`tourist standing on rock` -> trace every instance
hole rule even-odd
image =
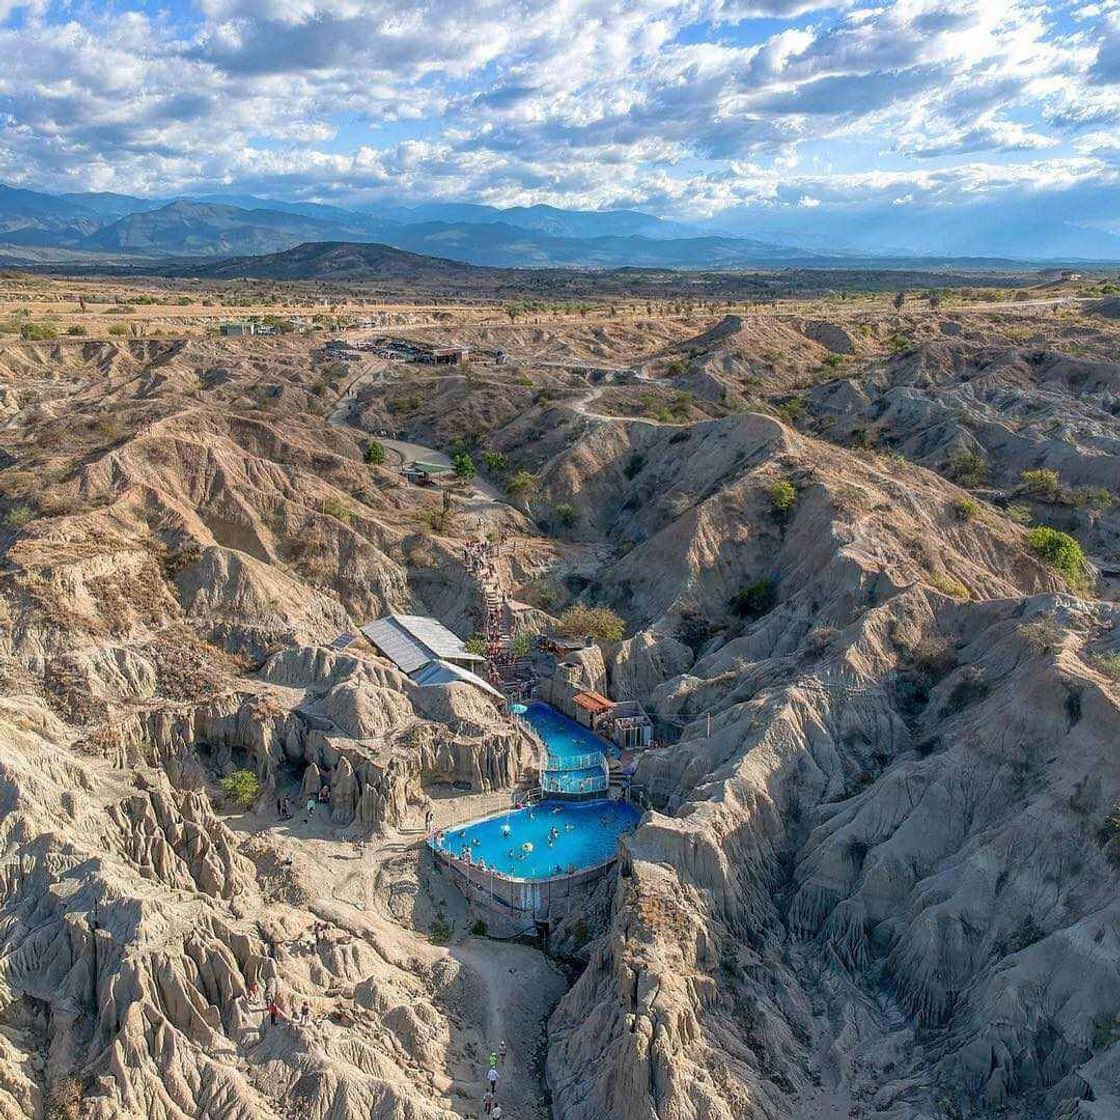
[[[305,1026],[310,1025],[310,1003],[305,999],[301,1005],[300,1016],[300,1023]]]

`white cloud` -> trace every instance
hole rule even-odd
[[[905,0],[860,6],[828,0],[298,0],[203,0],[191,22],[176,22],[147,8],[97,16],[75,6],[61,23],[45,8],[0,2],[0,178],[50,188],[92,187],[165,194],[220,185],[327,198],[433,197],[588,206],[638,204],[682,215],[709,215],[737,206],[832,203],[846,190],[882,195],[884,204],[945,200],[954,189],[971,194],[1036,188],[1029,179],[1055,190],[1095,175],[1108,182],[1120,148],[1120,19],[1111,3],[1081,8],[1073,31],[1052,27],[1048,5],[1037,0]],[[842,171],[795,175],[809,150]],[[790,20],[759,39],[758,15]]]

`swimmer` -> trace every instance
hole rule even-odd
[[[510,825],[504,824],[501,828],[501,835],[504,837],[509,837],[512,831]]]
[[[476,837],[470,841],[472,847],[480,845],[480,839]]]

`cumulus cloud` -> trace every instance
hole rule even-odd
[[[874,190],[888,207],[943,200],[953,191],[1061,190],[1094,176],[1109,185],[1120,144],[1120,17],[1105,6],[1079,8],[1071,28],[1045,0],[395,0],[202,0],[184,16],[133,0],[108,8],[0,2],[0,179],[51,189],[111,189],[153,194],[220,188],[343,201],[434,198],[579,206],[641,205],[678,216],[710,216],[745,206],[817,208]],[[799,173],[806,152],[830,173]]]

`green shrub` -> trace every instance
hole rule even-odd
[[[507,458],[504,453],[497,451],[485,451],[482,456],[483,462],[486,470],[491,473],[504,473],[508,468],[508,463]]]
[[[464,451],[454,456],[452,463],[455,475],[460,478],[468,480],[474,478],[477,472],[473,460],[469,454]]]
[[[506,490],[511,497],[517,499],[528,500],[537,488],[537,478],[529,472],[522,470],[516,472],[506,484]]]
[[[8,512],[5,517],[5,522],[8,527],[15,529],[21,529],[33,520],[34,514],[31,508],[26,505],[20,505],[15,507]]]
[[[1087,571],[1086,559],[1080,545],[1073,537],[1059,530],[1044,526],[1039,526],[1030,531],[1027,538],[1027,545],[1033,553],[1059,571],[1072,586],[1081,586],[1086,583]]]
[[[1027,526],[1031,524],[1033,520],[1033,514],[1030,508],[1023,504],[1012,504],[1007,507],[1006,512],[1007,518],[1016,524]]]
[[[465,649],[469,652],[478,655],[485,655],[486,651],[486,640],[484,635],[476,634],[472,634],[464,643]]]
[[[554,509],[556,519],[560,525],[566,528],[570,528],[576,525],[579,520],[579,512],[571,503],[561,503]]]
[[[21,339],[28,341],[34,341],[53,340],[57,338],[57,331],[48,325],[31,322],[24,322],[20,328]]]
[[[323,512],[348,525],[353,521],[353,514],[349,508],[339,499],[332,496],[326,499],[323,504]]]
[[[1048,469],[1022,471],[1021,478],[1023,487],[1031,495],[1042,500],[1053,501],[1059,496],[1061,490],[1060,479],[1056,471]]]
[[[954,511],[957,517],[963,521],[970,521],[980,512],[980,504],[974,499],[962,496],[955,499],[952,505]]]
[[[794,397],[776,406],[776,413],[787,425],[794,426],[805,416],[807,408],[805,400],[800,397]]]
[[[442,945],[447,943],[450,939],[454,931],[453,927],[448,923],[443,915],[439,914],[432,922],[429,930],[431,942],[436,945]]]
[[[228,800],[239,807],[247,809],[256,801],[261,791],[261,784],[259,779],[253,771],[246,769],[237,769],[220,780],[219,785]]]
[[[630,457],[624,469],[624,474],[628,480],[634,479],[640,472],[644,466],[647,458],[641,453],[634,452]]]
[[[1107,489],[1103,488],[1081,487],[1073,490],[1070,496],[1074,504],[1078,506],[1095,510],[1104,509],[1112,505],[1115,500],[1113,494]]]
[[[487,924],[483,919],[479,918],[473,922],[470,930],[471,934],[478,937],[485,937],[488,932],[488,928]]]
[[[564,611],[560,616],[556,628],[559,635],[569,637],[589,637],[598,642],[614,642],[622,640],[625,634],[626,626],[624,620],[609,608],[575,604]]]
[[[946,469],[949,477],[959,485],[969,488],[974,488],[981,485],[987,476],[988,466],[986,460],[976,452],[963,448],[957,450],[949,459]]]
[[[752,618],[761,616],[770,610],[776,601],[776,592],[772,579],[762,578],[735,593],[729,601],[730,610],[740,618]]]
[[[1114,682],[1120,682],[1120,653],[1105,653],[1096,655],[1092,659],[1093,663],[1100,672]]]
[[[935,572],[929,576],[929,583],[943,593],[953,597],[966,600],[970,598],[970,592],[965,585],[954,577],[942,572]]]
[[[67,336],[73,336],[77,337],[86,336],[87,332],[86,328],[81,326],[72,326],[66,330]]]
[[[789,481],[784,479],[780,479],[773,482],[769,488],[769,495],[772,512],[779,516],[786,516],[792,508],[797,498],[797,491]]]
[[[364,461],[368,464],[373,465],[380,465],[384,464],[386,457],[385,447],[378,441],[374,440],[368,444],[364,457]]]
[[[129,332],[129,327],[125,324],[114,324],[108,327],[108,335],[116,337],[127,336]]]

